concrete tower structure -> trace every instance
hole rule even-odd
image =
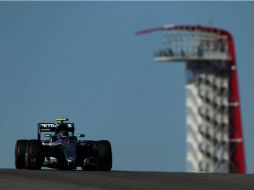
[[[154,58],[155,62],[186,62],[186,68],[186,135],[187,151],[186,155],[187,171],[194,172],[220,172],[245,173],[245,161],[242,129],[240,107],[240,102],[238,86],[237,71],[233,37],[229,32],[216,28],[201,26],[183,25],[179,26],[171,25],[165,25],[160,27],[143,30],[136,33],[139,35],[157,31],[164,31],[163,42],[163,49],[155,53]]]

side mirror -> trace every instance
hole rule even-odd
[[[85,134],[78,134],[77,136],[81,138],[84,138],[85,136]]]
[[[52,136],[52,134],[45,134],[44,137],[51,138]]]

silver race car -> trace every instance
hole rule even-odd
[[[58,169],[71,170],[80,167],[84,170],[89,170],[110,171],[112,167],[112,156],[111,145],[109,141],[105,140],[96,141],[88,140],[83,140],[79,139],[85,137],[84,133],[76,136],[74,134],[75,129],[74,127],[74,123],[67,123],[68,119],[66,118],[57,118],[58,123],[38,123],[38,140],[17,140],[15,148],[15,165],[17,169],[31,169],[38,170],[42,167],[46,167]]]

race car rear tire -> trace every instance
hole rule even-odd
[[[110,142],[106,140],[102,140],[97,143],[98,157],[99,161],[98,166],[98,170],[105,171],[110,171],[112,167],[112,151]]]
[[[29,140],[28,142],[27,140],[26,148],[25,165],[27,169],[38,170],[40,170],[42,165],[43,158],[42,153],[42,143],[38,140]]]
[[[16,169],[25,169],[25,160],[26,148],[27,140],[17,140],[15,147],[15,165]]]

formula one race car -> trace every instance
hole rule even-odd
[[[83,134],[74,137],[74,123],[65,123],[69,120],[66,118],[57,118],[58,123],[38,123],[38,140],[17,140],[15,148],[15,165],[17,169],[31,169],[38,170],[42,167],[47,167],[51,168],[68,170],[75,169],[80,166],[84,170],[89,170],[110,171],[112,167],[112,156],[111,145],[109,141],[105,140],[95,141],[89,140],[85,140],[77,139],[86,136]],[[44,133],[44,136],[41,134]]]

